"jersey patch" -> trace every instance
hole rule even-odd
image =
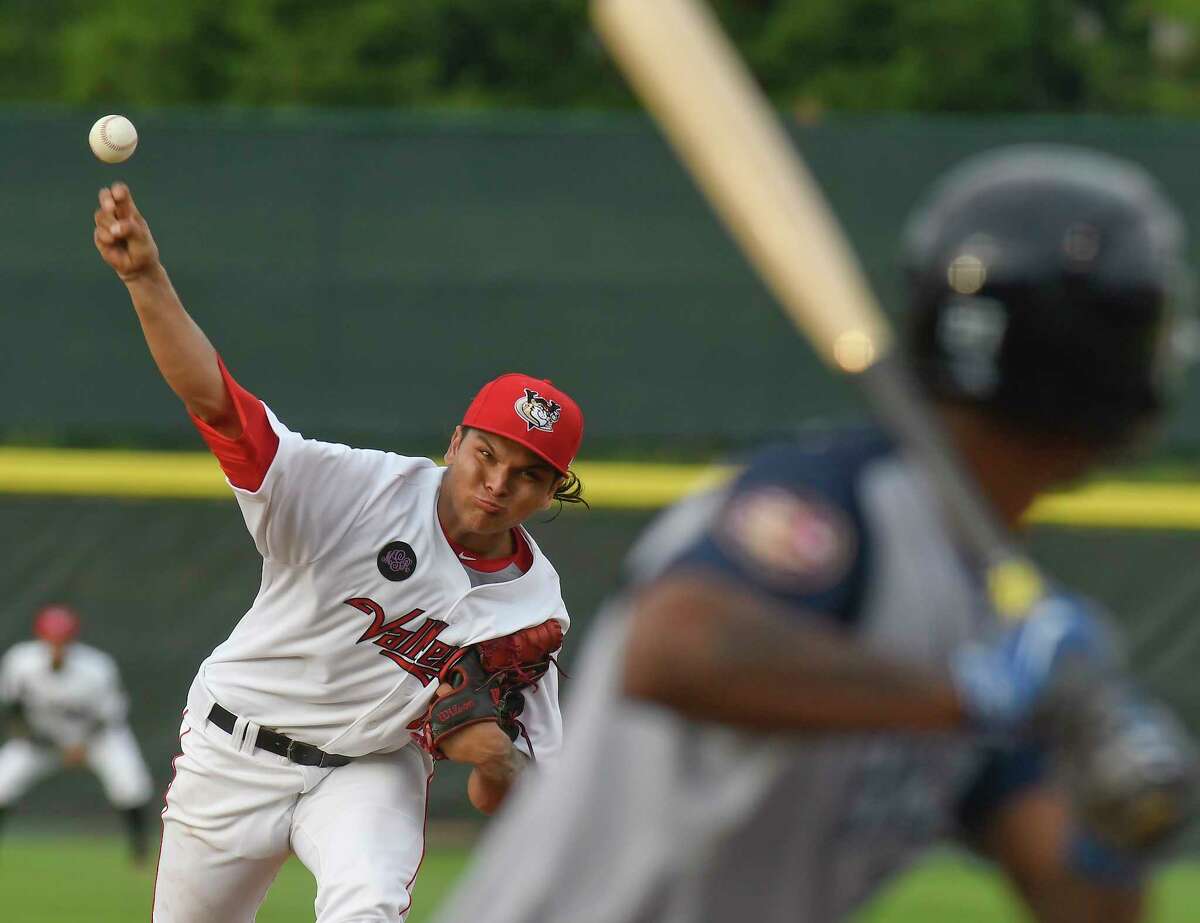
[[[514,405],[514,409],[519,417],[526,423],[528,431],[535,429],[548,433],[553,431],[554,425],[559,421],[561,410],[561,404],[543,397],[535,390],[525,387],[523,396],[518,398]]]
[[[384,546],[379,553],[377,559],[377,565],[381,575],[390,581],[397,582],[405,580],[412,576],[415,571],[417,563],[417,558],[414,551],[410,545],[402,541],[393,541]]]
[[[783,589],[816,592],[829,588],[845,576],[854,558],[857,542],[854,529],[843,511],[814,495],[806,496],[779,485],[764,485],[733,495],[724,509],[714,535],[720,544],[764,581]]]

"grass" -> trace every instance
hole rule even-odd
[[[0,919],[7,923],[117,923],[149,920],[155,867],[135,868],[127,860],[124,841],[120,837],[22,834],[5,837],[0,850]],[[293,858],[285,865],[257,918],[260,923],[295,923],[313,919],[314,882],[305,868]],[[423,923],[431,918],[435,903],[449,889],[465,863],[468,851],[463,847],[447,847],[429,850],[423,863],[417,903],[408,923]]]
[[[0,856],[0,917],[7,923],[114,923],[148,919],[154,869],[133,869],[126,861],[123,842],[116,837],[19,834],[5,838]],[[1024,919],[1001,883],[983,867],[955,856],[941,855],[901,879],[860,917],[857,923],[1012,923]],[[1155,884],[1150,923],[1194,923],[1200,900],[1200,863],[1176,865],[1160,875]],[[428,923],[466,861],[467,848],[445,846],[428,851],[419,877],[410,923]],[[314,883],[304,868],[293,859],[286,865],[257,918],[260,923],[299,923],[313,918]]]

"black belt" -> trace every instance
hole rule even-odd
[[[352,761],[351,757],[327,753],[314,746],[294,740],[282,734],[260,727],[255,743],[256,747],[286,758],[299,765],[321,767],[337,767],[345,765]],[[208,716],[208,720],[227,733],[233,733],[237,717],[218,704],[214,704]]]

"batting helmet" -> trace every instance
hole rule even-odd
[[[76,612],[69,607],[61,604],[52,604],[43,607],[36,613],[33,628],[35,636],[49,643],[56,644],[64,644],[73,640],[79,633],[80,621]]]
[[[905,261],[911,289],[910,350],[917,373],[935,397],[978,405],[1015,425],[1033,431],[1071,434],[1103,447],[1132,440],[1163,408],[1173,370],[1180,368],[1172,307],[1183,281],[1183,224],[1147,173],[1132,164],[1095,152],[1060,146],[1017,146],[974,157],[941,180],[911,218],[905,234]]]

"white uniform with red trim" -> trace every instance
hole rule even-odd
[[[231,485],[264,565],[259,595],[228,639],[200,666],[189,696],[175,778],[168,792],[154,918],[158,923],[251,921],[275,873],[292,850],[315,875],[318,885],[316,908],[319,923],[403,920],[409,907],[409,890],[422,854],[426,790],[433,763],[409,734],[436,691],[438,669],[458,648],[557,618],[565,630],[569,623],[556,572],[524,530],[518,535],[532,559],[524,574],[513,566],[491,573],[468,569],[442,532],[435,505],[444,469],[427,460],[303,439],[266,411],[270,432],[256,419],[263,407],[225,375],[249,441],[279,440],[257,489]],[[523,720],[538,763],[554,758],[562,739],[556,675],[551,670],[527,697]],[[254,746],[259,728],[269,728],[330,753],[356,758],[338,769],[303,766]],[[228,458],[257,449],[238,445],[197,423],[229,473]],[[208,720],[215,703],[237,717],[231,734]]]
[[[127,722],[128,700],[122,687],[116,663],[107,653],[76,641],[66,645],[61,666],[55,670],[51,646],[40,639],[15,644],[0,661],[0,705],[18,707],[29,736],[13,736],[0,749],[0,807],[10,806],[40,779],[63,767],[63,750],[83,746],[85,765],[98,775],[109,801],[120,810],[144,805],[152,796],[152,779]]]

